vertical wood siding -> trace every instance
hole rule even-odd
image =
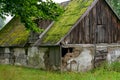
[[[60,47],[50,47],[49,50],[50,50],[49,53],[49,64],[52,66],[57,66],[58,67],[59,66],[60,68],[61,63],[60,65],[61,61],[61,56],[59,55],[61,55],[60,51]]]
[[[50,25],[52,21],[48,20],[37,20],[36,23],[37,21],[37,26],[40,28],[45,29]]]
[[[62,42],[66,42],[66,41],[71,44],[85,44],[89,43],[93,44],[94,42],[99,43],[118,43],[116,42],[120,41],[120,21],[112,11],[111,9],[104,1],[100,0],[98,2],[92,9],[79,23],[71,32]]]

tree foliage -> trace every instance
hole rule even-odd
[[[18,16],[20,17],[22,22],[25,24],[26,28],[34,31],[39,31],[39,30],[33,20],[37,19],[41,19],[45,20],[43,19],[55,20],[57,16],[58,17],[63,11],[63,10],[59,5],[55,3],[51,0],[48,0],[45,2],[41,0],[0,0],[0,16],[3,17],[5,16],[3,15],[9,15],[9,14],[13,15]]]
[[[114,11],[115,9],[115,11],[118,15],[120,18],[120,0],[107,0],[110,4],[112,7]]]

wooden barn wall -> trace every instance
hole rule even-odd
[[[48,20],[38,20],[37,23],[38,27],[44,29],[45,29],[50,25],[52,21]]]
[[[79,23],[70,33],[63,41],[64,42],[66,41],[67,43],[74,44],[84,44],[91,43],[91,44],[95,42],[98,43],[118,43],[116,42],[120,41],[120,20],[118,20],[118,19],[111,10],[106,3],[101,0],[99,0],[99,1],[92,9]]]

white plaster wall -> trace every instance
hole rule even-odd
[[[5,53],[10,53],[10,49],[9,48],[5,48]]]
[[[25,49],[23,48],[14,48],[15,61],[15,65],[26,65],[26,60]]]
[[[39,54],[39,51],[37,47],[29,47],[28,50],[28,55],[29,57],[33,57],[35,53],[36,54]]]
[[[82,71],[83,72],[91,69],[93,64],[92,65],[93,56],[91,55],[91,51],[88,49],[84,48],[83,50],[78,57],[70,59],[67,63],[70,65],[67,65],[67,69],[71,70],[70,69],[73,71],[76,71],[81,72]],[[69,64],[72,62],[70,61],[74,61],[78,62],[74,64]]]
[[[15,56],[19,56],[21,54],[25,54],[25,49],[23,48],[14,48],[14,54]]]
[[[46,51],[42,48],[35,47],[32,47],[28,48],[28,58],[29,66],[37,68],[40,68],[44,69],[45,68],[44,59],[45,58],[43,58],[45,53],[43,52]]]

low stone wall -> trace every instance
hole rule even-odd
[[[120,61],[120,44],[100,44],[96,45],[90,44],[76,44],[78,45],[68,44],[70,45],[65,45],[62,47],[69,48],[73,48],[73,52],[69,53],[70,52],[66,53],[66,54],[62,59],[62,70],[65,71],[71,71],[84,72],[89,70],[95,67],[96,63],[100,65],[101,64],[105,61],[107,61],[109,63],[116,61]],[[104,51],[108,53],[102,53],[102,51],[104,52]],[[101,54],[97,51],[100,51],[102,54]],[[96,59],[97,58],[95,61],[95,55],[96,57],[97,55]],[[103,54],[107,54],[106,56],[104,55]],[[99,62],[96,62],[97,61]]]
[[[0,64],[8,64],[24,66],[29,67],[37,68],[46,69],[50,66],[55,63],[55,65],[58,64],[61,64],[59,65],[57,65],[59,67],[57,68],[52,68],[56,70],[58,69],[64,71],[73,71],[82,72],[87,71],[93,68],[94,68],[95,49],[104,47],[106,47],[107,51],[108,51],[107,55],[106,60],[109,63],[116,61],[120,61],[120,45],[116,44],[107,45],[100,44],[102,45],[96,45],[96,48],[95,47],[95,45],[82,44],[80,45],[65,45],[61,47],[68,48],[73,48],[73,51],[71,52],[65,53],[67,54],[62,57],[61,58],[61,62],[57,61],[60,56],[61,55],[57,54],[57,51],[52,51],[53,50],[54,50],[52,47],[51,51],[48,51],[49,50],[46,46],[46,48],[38,47],[19,48],[0,48]],[[58,50],[60,49],[58,48],[57,48]],[[54,62],[49,62],[52,61]],[[46,56],[47,54],[47,58]],[[61,67],[59,66],[61,65]],[[53,65],[52,67],[54,67]],[[51,69],[50,67],[49,69]],[[55,55],[56,54],[58,55]]]
[[[30,67],[39,68],[45,69],[44,59],[45,51],[46,53],[46,48],[45,48],[32,47],[28,48],[28,59],[27,57],[28,61],[28,64]]]
[[[27,48],[0,48],[0,64],[9,64],[23,66],[36,68],[40,68],[45,69],[44,61],[44,57],[43,59],[45,53],[44,53],[46,49],[46,48],[31,47]]]
[[[11,55],[10,50],[9,48],[0,48],[0,63],[5,64],[9,64],[11,60],[10,61],[11,56],[10,53]]]
[[[71,71],[84,72],[89,70],[93,68],[93,64],[94,54],[94,47],[92,46],[87,46],[81,45],[83,46],[79,45],[75,46],[77,45],[67,45],[62,47],[70,48],[69,47],[73,48],[73,52],[69,53],[70,52],[66,53],[66,54],[62,59],[62,71]]]
[[[109,51],[107,56],[107,60],[109,64],[115,61],[120,61],[120,45],[110,45],[112,46],[108,46],[108,50],[109,48],[108,52]]]

